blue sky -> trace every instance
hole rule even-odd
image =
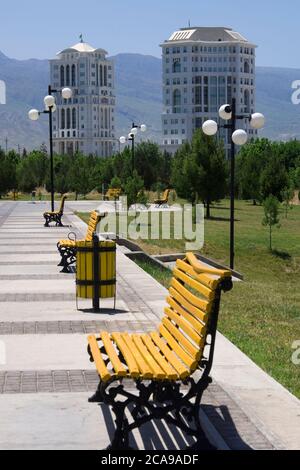
[[[188,25],[189,19],[192,26],[227,26],[237,30],[249,39],[259,45],[257,52],[257,61],[258,65],[300,68],[300,53],[298,49],[299,40],[298,36],[300,12],[300,0],[289,0],[285,2],[266,0],[250,0],[250,2],[238,0],[214,0],[210,1],[194,0],[150,0],[146,1],[102,0],[51,0],[47,2],[40,0],[2,0],[0,6],[0,50],[10,57],[21,59],[32,58],[51,58],[58,51],[77,42],[80,33],[83,33],[85,40],[95,46],[107,49],[111,55],[122,52],[136,52],[160,57],[159,43],[168,38],[174,30]],[[52,10],[47,13],[48,6]]]

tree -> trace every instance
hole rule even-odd
[[[143,193],[144,183],[143,179],[139,176],[136,170],[134,170],[133,175],[129,177],[125,185],[125,192],[127,197],[127,201],[128,207],[129,207],[139,202],[143,203]]]
[[[110,183],[110,188],[115,189],[120,189],[122,185],[121,181],[119,177],[115,176],[116,177],[113,177]]]
[[[284,189],[288,186],[288,174],[280,158],[277,154],[272,154],[268,160],[260,176],[260,190],[263,201],[270,195],[274,195],[277,199],[281,200],[281,194]]]
[[[251,141],[246,145],[241,148],[237,158],[237,181],[240,197],[244,199],[252,199],[255,206],[257,201],[261,201],[261,187],[260,176],[266,162],[272,153],[272,143],[267,139],[256,139]]]
[[[219,142],[214,138],[207,136],[200,130],[195,132],[192,143],[192,153],[191,157],[187,162],[187,170],[189,174],[189,178],[192,183],[193,190],[196,197],[195,202],[198,202],[198,196],[206,207],[206,215],[209,220],[210,216],[210,207],[212,203],[224,197],[226,190],[226,183],[227,169],[225,157],[225,153],[223,143]]]
[[[172,168],[172,182],[176,191],[180,197],[185,197],[189,200],[196,203],[200,200],[205,204],[207,218],[211,217],[210,210],[211,204],[225,196],[227,169],[223,144],[214,138],[206,136],[201,130],[197,130],[194,134],[191,146],[187,143],[180,148],[175,155]]]
[[[49,160],[47,156],[44,152],[34,150],[29,154],[22,157],[19,164],[17,168],[17,174],[18,188],[25,192],[30,192],[40,186],[44,185],[46,181],[47,176],[49,173]]]
[[[288,212],[293,209],[293,204],[292,206],[291,202],[294,196],[295,191],[293,186],[287,186],[281,193],[281,198],[283,202],[285,213],[286,220],[288,217]]]
[[[137,172],[143,180],[146,189],[150,190],[151,186],[158,180],[161,173],[163,159],[158,144],[149,141],[137,144],[135,151],[135,168]]]
[[[0,178],[0,197],[12,189],[14,192],[17,187],[17,165],[19,160],[17,155],[13,150],[6,154],[5,155],[4,151],[0,150],[0,167],[1,171]]]
[[[194,198],[189,186],[188,176],[185,171],[185,163],[192,150],[189,142],[186,142],[177,150],[173,158],[171,168],[171,185],[175,188],[177,193],[179,197],[187,199],[191,202]]]
[[[278,200],[275,196],[271,195],[266,198],[267,199],[263,202],[264,212],[264,218],[262,222],[263,225],[269,227],[269,246],[271,252],[272,250],[272,237],[273,227],[280,227],[279,212],[279,202]]]
[[[70,169],[68,173],[68,185],[70,190],[75,192],[76,200],[78,199],[78,195],[81,194],[85,197],[87,193],[93,189],[93,184],[91,176],[92,174],[92,169],[94,165],[94,160],[92,156],[87,157],[80,153],[76,153],[72,158],[72,164]]]

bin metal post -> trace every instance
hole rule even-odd
[[[100,265],[100,261],[99,257],[102,255],[100,255],[99,242],[99,238],[96,232],[93,235],[93,272],[94,288],[93,303],[93,307],[94,311],[99,313],[100,312],[100,308],[99,281],[101,273],[99,271]]]

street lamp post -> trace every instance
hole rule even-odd
[[[54,197],[54,172],[53,149],[53,119],[52,121],[53,114],[56,110],[55,98],[53,97],[53,93],[60,93],[64,99],[68,99],[72,98],[73,93],[70,88],[63,88],[61,91],[53,89],[49,84],[48,91],[48,95],[44,99],[45,108],[42,112],[35,109],[30,110],[28,114],[29,118],[33,121],[38,121],[40,114],[48,114],[49,118],[49,136],[50,158],[50,174],[51,196],[51,209],[53,213],[55,208]]]
[[[121,136],[119,140],[121,144],[125,144],[127,140],[128,141],[131,141],[132,147],[132,172],[134,171],[135,167],[135,139],[138,133],[139,128],[142,132],[146,132],[148,127],[144,124],[140,125],[140,126],[133,123],[132,128],[127,138],[125,136]]]
[[[213,136],[218,132],[218,127],[228,129],[230,133],[231,140],[230,177],[230,268],[234,270],[235,262],[235,164],[236,146],[241,146],[247,143],[248,136],[245,130],[239,129],[237,131],[237,121],[247,119],[249,120],[251,127],[258,130],[264,127],[265,123],[265,118],[263,114],[259,113],[238,115],[236,111],[236,99],[232,98],[232,103],[221,106],[219,113],[220,118],[226,121],[230,121],[227,124],[220,126],[213,120],[209,120],[204,122],[202,127],[203,131],[206,135]]]

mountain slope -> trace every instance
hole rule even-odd
[[[18,144],[22,147],[32,148],[40,145],[43,141],[47,141],[47,119],[45,115],[37,122],[33,123],[28,120],[27,115],[28,110],[33,107],[41,108],[47,89],[49,73],[48,61],[34,59],[23,61],[8,58],[0,51],[0,80],[5,80],[7,87],[7,102],[5,106],[0,105],[0,145],[5,146],[5,138],[8,137],[8,146],[16,148]],[[127,134],[133,121],[137,124],[146,123],[149,129],[146,136],[160,142],[161,136],[161,115],[162,101],[161,80],[161,60],[155,57],[136,54],[119,54],[111,58],[115,61],[116,75],[117,117],[117,136]],[[257,110],[266,114],[267,122],[263,135],[275,139],[300,138],[300,107],[292,104],[291,99],[292,92],[291,85],[294,80],[300,79],[300,70],[276,68],[257,67]]]

